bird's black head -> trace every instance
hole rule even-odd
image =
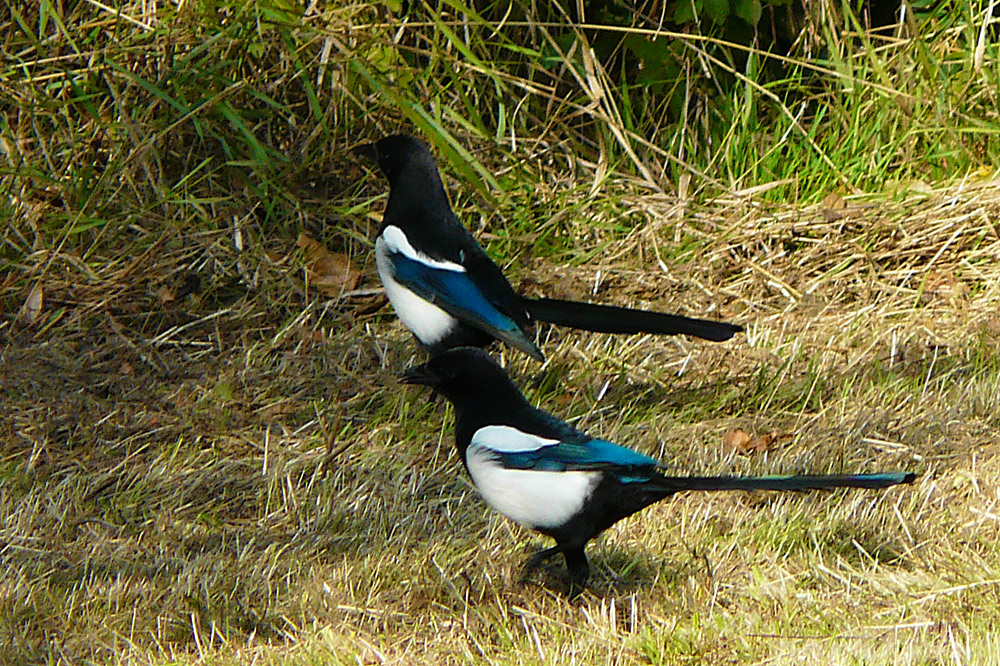
[[[401,376],[403,383],[429,386],[446,397],[459,408],[475,405],[481,407],[485,404],[496,404],[512,400],[523,402],[523,397],[504,370],[483,350],[472,347],[460,347],[438,354],[422,365],[407,368]]]
[[[404,134],[389,135],[375,143],[364,144],[354,148],[355,154],[375,161],[378,165],[380,170],[387,178],[391,184],[397,181],[400,174],[407,170],[424,172],[429,169],[435,173],[437,169],[434,159],[427,145],[418,139]]]

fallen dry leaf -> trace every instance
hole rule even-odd
[[[791,434],[781,434],[774,432],[766,433],[754,438],[742,429],[734,429],[726,432],[723,438],[723,444],[730,450],[740,454],[747,454],[764,453],[774,449],[781,442],[792,438]]]
[[[36,283],[32,288],[22,307],[17,319],[22,325],[29,326],[34,326],[39,320],[43,309],[44,301],[44,291],[41,283]]]
[[[751,442],[751,447],[748,453],[763,453],[769,451],[776,445],[779,440],[779,436],[775,433],[767,433],[755,438]]]
[[[901,189],[909,191],[917,194],[932,195],[934,194],[934,188],[929,185],[925,182],[919,179],[912,179],[908,180],[904,180],[899,183]]]
[[[827,222],[832,222],[843,216],[847,207],[846,202],[840,194],[836,192],[830,192],[822,201],[822,206]]]
[[[925,288],[922,295],[922,300],[927,303],[935,297],[947,300],[953,303],[961,300],[968,294],[969,288],[967,284],[959,278],[950,273],[939,271],[931,271],[927,277]]]
[[[994,335],[992,336],[1000,335],[1000,315],[993,313],[986,317],[982,325],[982,331],[989,334]]]
[[[307,263],[307,268],[310,284],[326,296],[337,297],[348,291],[354,289],[360,277],[360,271],[354,267],[346,254],[331,252],[322,244],[301,232],[295,245],[303,250]]]
[[[157,297],[161,305],[168,305],[172,303],[176,300],[173,290],[168,285],[163,285],[157,292]]]
[[[741,429],[731,429],[724,434],[723,439],[723,444],[728,450],[743,451],[752,438],[747,432]]]

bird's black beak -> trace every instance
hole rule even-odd
[[[376,143],[359,144],[353,148],[352,151],[356,156],[370,160],[376,163],[378,162],[378,151]]]
[[[438,384],[438,379],[428,368],[426,363],[421,365],[406,368],[399,376],[399,380],[404,384],[419,385],[434,387]]]

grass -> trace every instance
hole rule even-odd
[[[995,44],[982,12],[951,4],[923,25],[870,34],[838,5],[808,22],[780,77],[766,48],[743,50],[747,66],[734,67],[718,38],[664,33],[683,67],[684,114],[662,88],[632,85],[585,49],[597,32],[640,38],[654,29],[639,12],[632,26],[579,24],[514,8],[508,20],[455,2],[414,6],[406,21],[376,3],[303,8],[276,1],[255,3],[4,4],[0,93],[8,108],[0,123],[0,469],[0,661],[13,664],[624,663],[997,663],[1000,320]],[[568,603],[558,563],[520,583],[520,564],[546,541],[487,511],[452,453],[451,410],[394,378],[420,356],[379,295],[370,248],[386,186],[348,155],[350,145],[401,129],[420,133],[436,146],[457,211],[522,289],[557,297],[583,297],[740,321],[747,334],[727,344],[542,330],[545,366],[499,351],[530,399],[593,432],[661,457],[680,474],[917,470],[917,485],[883,492],[684,495],[619,524],[590,548],[594,579],[585,597]],[[304,231],[361,272],[351,289],[325,291],[295,240]],[[783,435],[775,450],[748,456],[725,447],[722,435],[733,428]]]

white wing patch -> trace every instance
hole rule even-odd
[[[497,453],[529,452],[556,445],[560,441],[523,432],[511,426],[489,425],[478,429],[471,439],[466,455],[468,470],[477,489],[489,506],[523,526],[534,529],[557,528],[563,525],[581,510],[599,480],[600,471],[563,471],[520,470],[504,468],[497,459]]]
[[[479,446],[499,452],[508,453],[535,451],[548,446],[558,445],[559,440],[546,438],[523,432],[514,427],[502,425],[489,425],[479,429],[472,435],[471,444]]]
[[[579,513],[599,481],[600,471],[579,471],[561,472],[505,469],[497,460],[495,452],[474,442],[466,450],[466,462],[471,477],[479,493],[490,507],[528,529],[557,529]]]
[[[466,269],[460,264],[444,260],[436,260],[423,253],[416,250],[411,244],[402,230],[395,226],[390,225],[385,228],[380,236],[385,242],[386,248],[391,252],[402,254],[408,258],[434,268],[465,273]]]
[[[388,299],[402,323],[425,345],[433,345],[446,336],[458,321],[444,310],[414,293],[396,280],[387,242],[383,237],[376,238],[375,249],[376,265]]]

